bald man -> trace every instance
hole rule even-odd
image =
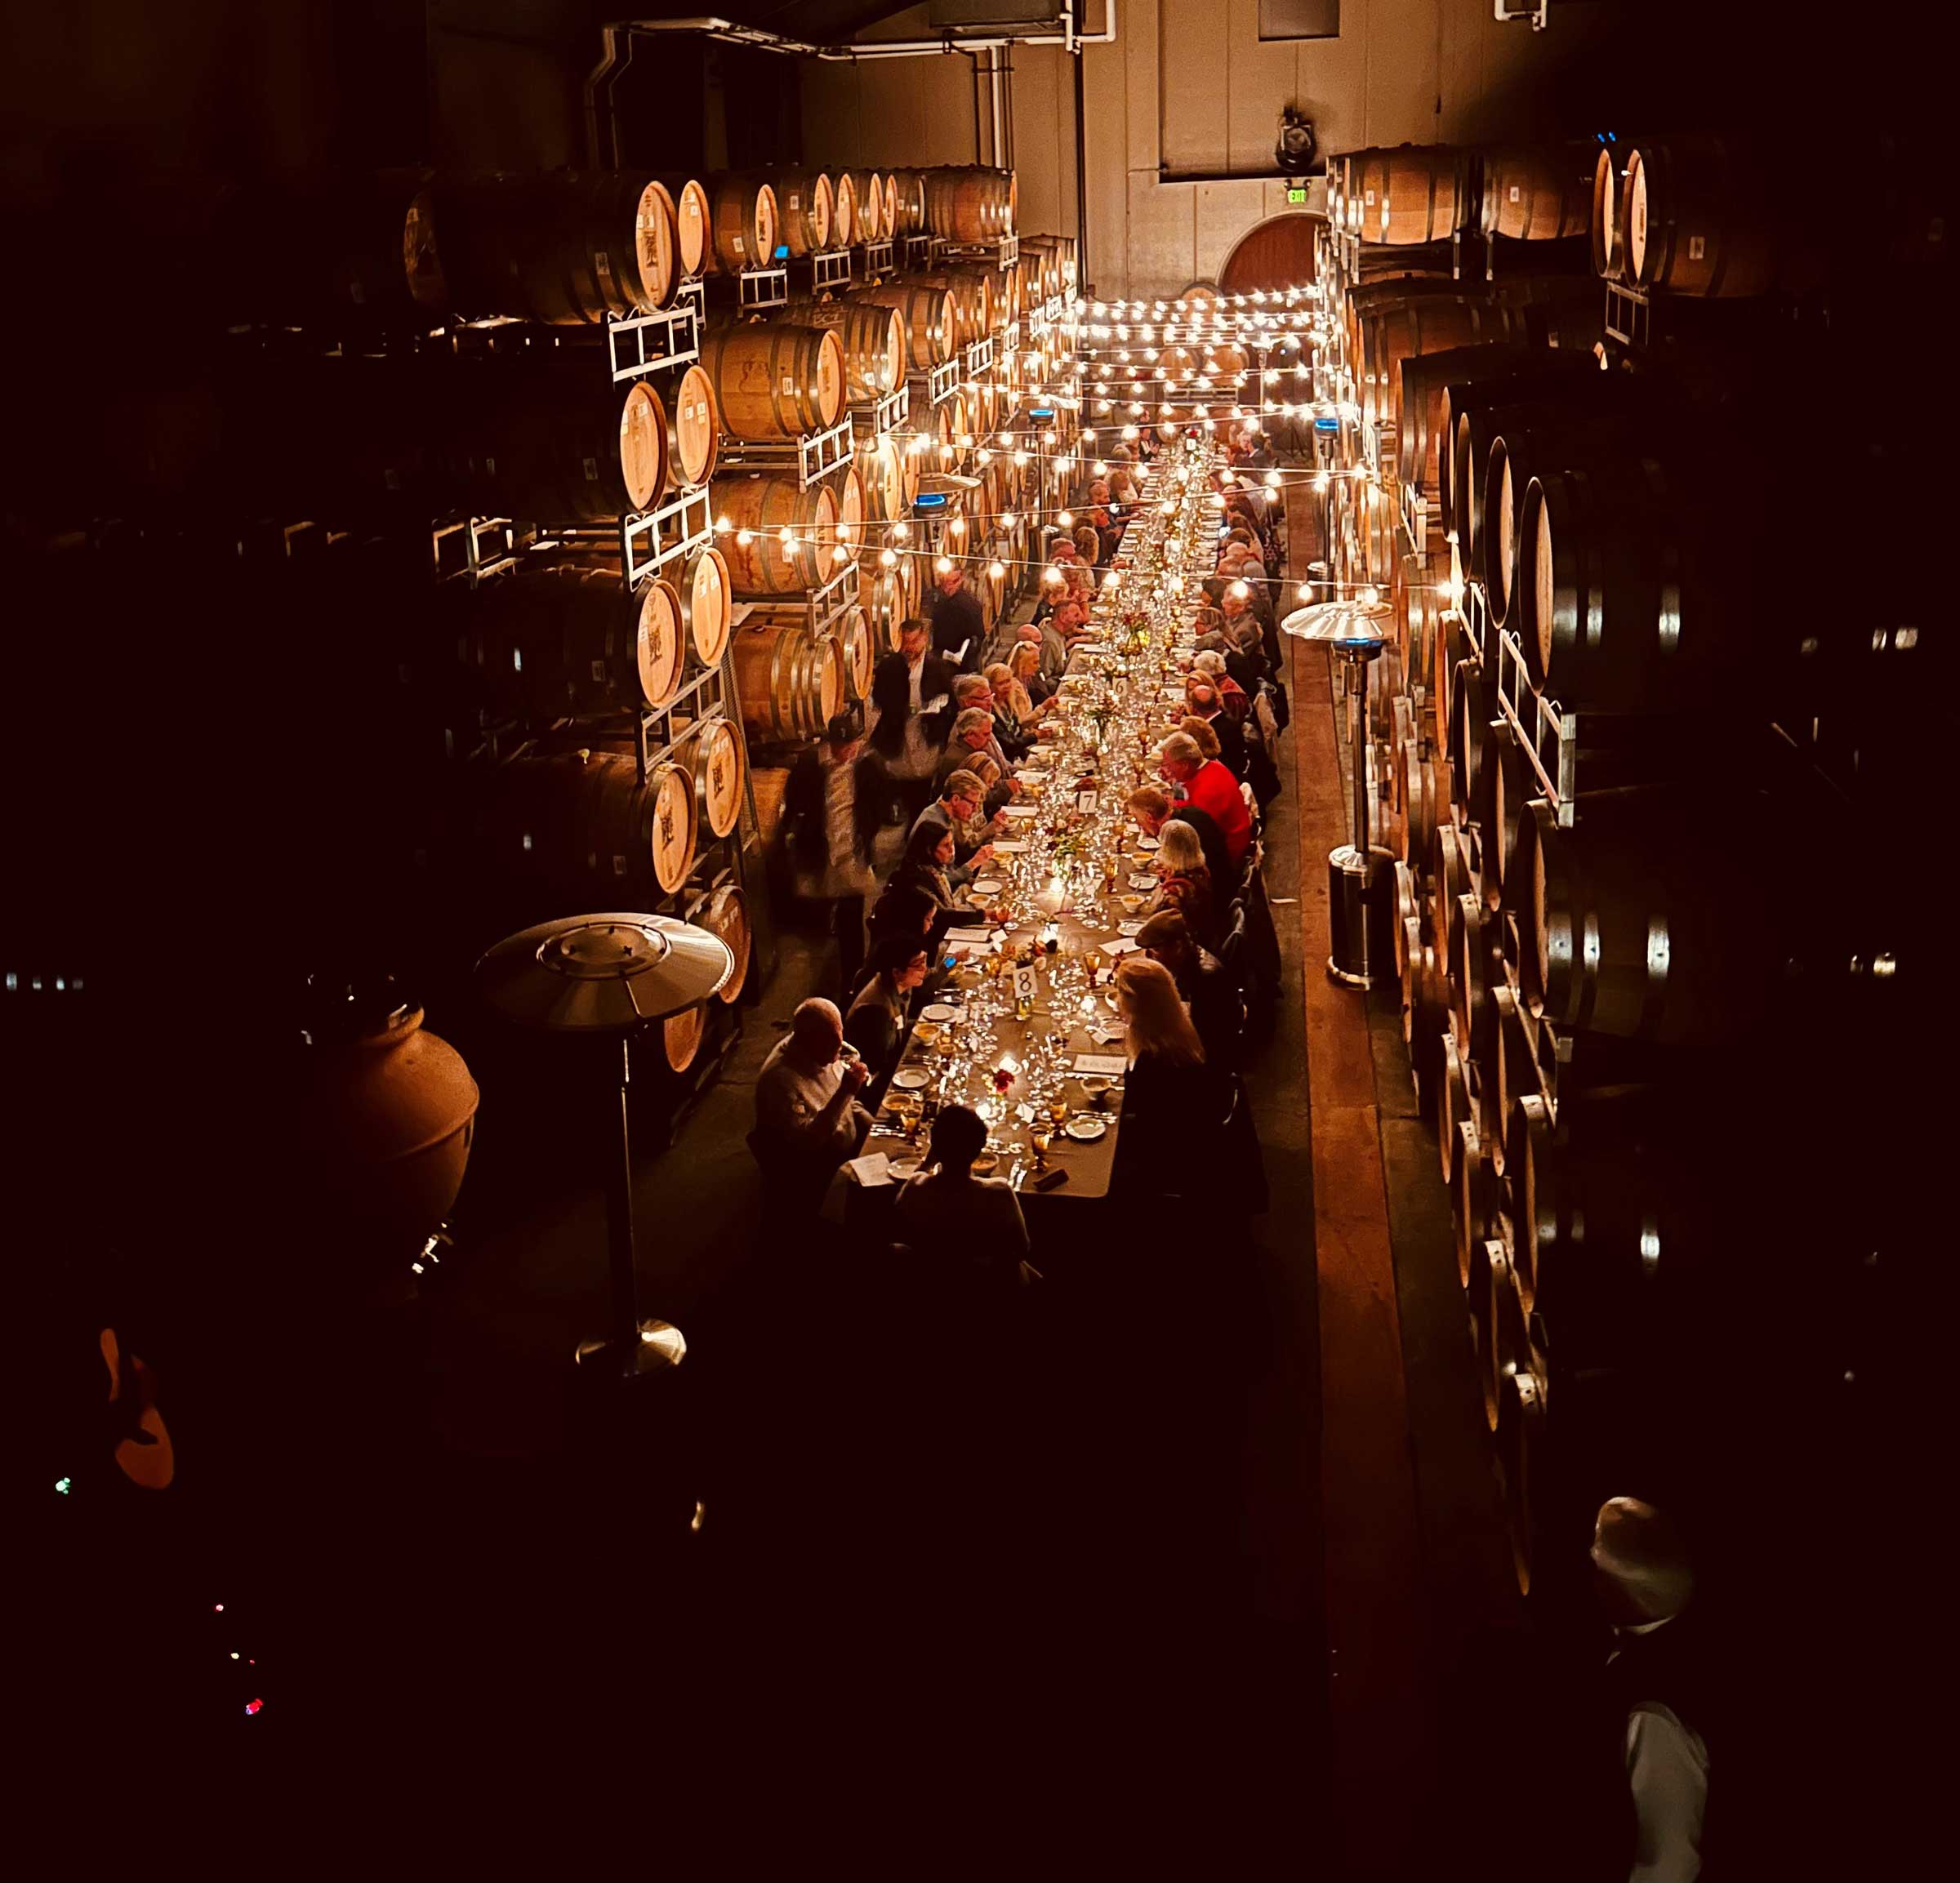
[[[767,1057],[756,1081],[755,1126],[750,1142],[767,1176],[782,1181],[791,1204],[814,1209],[836,1169],[855,1153],[871,1121],[871,1115],[857,1099],[869,1075],[862,1060],[844,1046],[842,1017],[835,1003],[812,997],[795,1008],[789,1031]]]

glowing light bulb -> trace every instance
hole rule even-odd
[[[1250,593],[1250,586],[1242,578],[1233,581],[1230,587],[1229,592],[1236,597],[1242,599],[1249,597]]]
[[[910,534],[910,525],[903,520],[894,521],[892,526],[892,533],[894,538],[899,541],[904,541]]]
[[[849,552],[847,547],[840,543],[833,549],[832,559],[835,563],[840,564],[846,563],[849,559]]]
[[[1053,585],[1060,584],[1063,579],[1059,567],[1052,563],[1044,568],[1043,578],[1045,584]]]
[[[935,570],[937,573],[942,576],[952,572],[955,567],[953,561],[948,557],[942,555],[935,561]]]
[[[737,532],[735,540],[737,545],[743,548],[750,546],[755,541],[754,532],[745,528]]]
[[[1065,509],[1058,514],[1058,524],[1064,530],[1072,529],[1074,522],[1073,514]]]
[[[897,553],[889,546],[880,551],[880,565],[887,569],[896,568],[898,559]]]
[[[1004,564],[997,559],[990,563],[987,573],[994,579],[998,580],[1003,578],[1006,572]]]
[[[964,535],[966,527],[964,519],[956,516],[949,520],[947,527],[949,533],[956,536]]]
[[[717,534],[729,534],[733,528],[732,522],[725,514],[717,519],[714,527]]]
[[[1016,514],[1011,511],[1001,513],[998,519],[1002,528],[1011,532],[1016,526]]]

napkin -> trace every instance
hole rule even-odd
[[[946,939],[948,942],[982,947],[990,946],[993,939],[992,931],[984,928],[953,928],[947,931]]]

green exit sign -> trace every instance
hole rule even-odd
[[[1289,187],[1286,192],[1286,200],[1291,204],[1303,204],[1307,200],[1307,190],[1303,187]]]

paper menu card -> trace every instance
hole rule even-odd
[[[1083,1053],[1076,1055],[1072,1066],[1078,1074],[1121,1078],[1127,1071],[1127,1057],[1122,1054],[1107,1055]]]

